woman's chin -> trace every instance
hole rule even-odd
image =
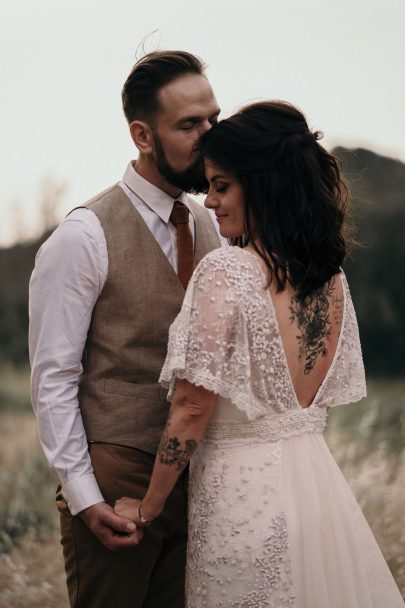
[[[228,230],[227,231],[225,227],[220,226],[219,231],[222,237],[227,239],[231,239],[243,236],[243,232],[241,233],[239,233],[233,230],[233,231]]]

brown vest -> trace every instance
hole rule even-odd
[[[84,205],[96,214],[104,231],[108,253],[108,273],[104,287],[95,305],[83,355],[83,371],[79,387],[79,403],[88,440],[134,447],[153,454],[157,449],[168,412],[166,393],[157,383],[166,353],[169,327],[180,310],[184,296],[184,290],[175,272],[141,216],[120,187],[116,184]],[[194,201],[190,201],[190,207],[195,219],[195,259],[197,264],[206,253],[219,246],[219,239],[208,212]]]

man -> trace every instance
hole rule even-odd
[[[200,60],[188,53],[163,51],[148,54],[133,67],[122,91],[123,106],[133,140],[139,152],[138,161],[130,163],[121,181],[70,214],[39,251],[30,285],[30,354],[32,369],[32,398],[38,421],[40,439],[51,469],[61,486],[57,496],[70,605],[80,608],[160,607],[179,608],[184,605],[184,575],[186,532],[186,506],[185,479],[181,477],[161,516],[144,531],[135,528],[133,523],[116,515],[111,507],[120,496],[144,496],[168,410],[165,394],[157,382],[165,356],[169,326],[179,311],[193,267],[207,252],[220,245],[209,213],[184,193],[203,191],[205,184],[201,159],[196,149],[200,136],[216,122],[219,109]]]

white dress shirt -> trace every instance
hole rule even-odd
[[[31,392],[33,407],[38,419],[39,438],[53,474],[62,487],[63,494],[73,515],[92,505],[104,500],[94,475],[90,460],[87,441],[78,402],[78,384],[82,369],[81,361],[93,308],[103,288],[108,272],[108,259],[105,235],[97,216],[89,209],[81,208],[71,212],[38,251],[30,284],[30,326],[29,337],[30,359],[32,369]],[[177,241],[176,228],[169,220],[175,199],[188,205],[188,197],[184,194],[174,199],[138,175],[130,162],[119,185],[141,215],[177,273]],[[194,237],[194,218],[190,212],[190,228]]]

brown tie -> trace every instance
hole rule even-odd
[[[180,281],[185,289],[186,289],[194,268],[194,253],[193,240],[189,224],[189,211],[188,207],[179,201],[175,201],[172,212],[170,216],[170,221],[176,226],[177,234],[178,258],[178,274]]]

